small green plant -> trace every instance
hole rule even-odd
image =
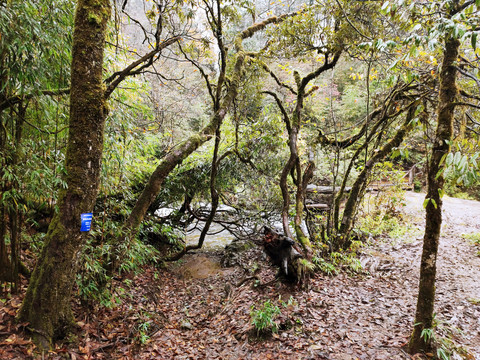
[[[429,343],[429,342],[434,340],[435,338],[434,334],[434,330],[431,328],[424,328],[421,333],[421,337],[422,337],[425,343]]]
[[[290,297],[287,302],[283,302],[282,300],[282,306],[287,308],[297,306],[298,304],[298,303],[293,296],[290,296]]]
[[[431,342],[436,350],[436,358],[442,360],[447,360],[461,358],[473,358],[472,354],[466,349],[457,344],[454,339],[463,334],[462,331],[449,325],[449,324],[438,319],[434,313],[432,328],[426,328],[422,330],[421,335],[425,342]],[[419,323],[414,325],[421,325]]]
[[[403,223],[402,220],[397,217],[390,217],[383,215],[372,215],[374,216],[366,215],[361,221],[360,230],[374,237],[377,237],[382,235],[386,235],[391,238],[399,238],[405,235],[405,234],[412,229],[408,225]]]
[[[471,243],[475,245],[480,246],[480,233],[471,233],[469,234],[462,234],[462,237],[467,240],[471,242]]]
[[[332,263],[336,266],[344,266],[347,270],[352,271],[356,273],[361,272],[363,268],[360,261],[357,257],[356,252],[342,251],[340,252],[333,252],[330,256]]]
[[[139,343],[143,345],[147,343],[147,342],[150,338],[149,334],[150,324],[151,326],[150,321],[140,323],[137,327],[138,334],[136,338],[136,339]]]
[[[304,277],[308,277],[310,273],[314,271],[315,267],[315,266],[313,263],[306,259],[301,259],[298,261],[297,270],[300,276]]]
[[[450,360],[450,355],[445,348],[441,347],[437,349],[437,357],[442,360]]]
[[[333,264],[325,260],[324,258],[320,257],[314,257],[313,256],[312,261],[320,271],[327,275],[335,275],[339,272],[338,271],[337,267]]]
[[[276,318],[281,312],[279,307],[275,305],[269,300],[266,300],[263,304],[259,309],[255,309],[255,305],[252,305],[250,315],[251,319],[251,323],[254,327],[258,336],[271,332],[272,333],[278,333],[278,326],[275,320]]]

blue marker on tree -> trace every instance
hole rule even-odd
[[[86,232],[90,231],[92,219],[93,217],[93,213],[85,213],[81,214],[81,227],[80,231],[85,232]]]

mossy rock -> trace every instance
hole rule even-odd
[[[225,247],[225,251],[222,258],[221,262],[222,266],[227,267],[231,267],[242,263],[241,259],[243,256],[242,254],[256,246],[255,243],[249,240],[235,240]]]

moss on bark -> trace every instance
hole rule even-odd
[[[67,333],[74,320],[70,302],[77,266],[76,256],[86,240],[86,235],[80,232],[80,213],[91,212],[98,192],[103,144],[103,134],[106,115],[105,88],[102,83],[104,48],[107,22],[111,13],[110,0],[80,0],[76,9],[71,78],[69,137],[66,156],[66,181],[68,188],[60,193],[58,202],[59,210],[50,224],[44,247],[32,276],[19,316],[20,321],[28,322],[38,346],[43,349],[48,349],[55,338],[61,337]],[[91,21],[94,14],[96,21]]]
[[[423,351],[430,351],[433,346],[431,338],[422,337],[423,329],[433,329],[436,268],[436,263],[442,219],[442,199],[439,192],[443,189],[444,181],[443,172],[445,165],[444,158],[450,151],[450,144],[453,136],[454,104],[457,93],[456,80],[457,72],[455,64],[459,51],[460,43],[458,39],[449,38],[445,41],[444,54],[440,76],[440,82],[439,99],[437,111],[437,126],[434,146],[429,164],[427,198],[429,200],[426,207],[426,223],[421,261],[419,287],[414,326],[408,347],[409,352],[413,354]]]

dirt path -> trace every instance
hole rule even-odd
[[[454,331],[455,337],[475,354],[476,359],[480,359],[480,258],[477,254],[478,249],[462,237],[463,234],[480,233],[480,202],[476,201],[458,199],[445,196],[443,208],[443,222],[439,248],[436,309],[439,321],[446,321],[449,329]],[[418,279],[418,266],[421,252],[422,238],[423,233],[411,242],[398,247],[391,253],[405,268],[413,271],[415,280]],[[424,221],[423,201],[426,195],[408,192],[406,197],[407,203],[405,211],[419,228],[423,229]],[[454,327],[464,334],[455,333]]]

